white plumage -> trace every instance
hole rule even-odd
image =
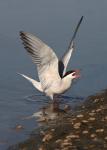
[[[82,21],[83,17],[84,16],[82,16],[77,26],[72,39],[69,46],[67,50],[61,59],[59,60],[55,53],[51,48],[38,38],[35,36],[29,33],[24,32],[20,32],[20,35],[23,42],[24,46],[27,51],[31,56],[32,60],[37,67],[38,74],[40,82],[36,81],[37,80],[32,79],[27,76],[23,74],[21,74],[21,75],[32,83],[35,88],[42,92],[43,92],[52,99],[53,99],[54,94],[58,94],[63,93],[68,89],[70,88],[73,79],[79,77],[79,73],[78,70],[73,70],[66,73],[67,66],[71,56],[74,49],[74,42],[73,42],[76,35],[78,29]]]

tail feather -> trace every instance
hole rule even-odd
[[[41,92],[43,92],[43,90],[41,86],[41,83],[23,74],[19,73],[18,74],[22,76],[30,82],[31,82],[33,86]]]

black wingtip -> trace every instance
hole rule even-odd
[[[84,17],[83,15],[80,20],[80,25]]]
[[[79,28],[81,23],[82,23],[82,21],[84,17],[85,16],[82,16],[79,21],[74,31],[74,33],[70,42],[68,49],[70,49],[72,46],[72,44],[75,38]]]
[[[81,20],[83,20],[84,16],[83,17],[82,15]]]
[[[21,31],[19,33],[21,37],[25,36],[25,32]]]

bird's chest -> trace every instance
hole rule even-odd
[[[71,86],[71,81],[67,80],[69,81],[67,81],[63,83],[62,82],[61,90],[62,88],[62,92],[64,92],[68,90]]]
[[[68,89],[69,89],[71,85],[71,81],[63,82],[60,81],[53,84],[53,89],[54,93],[58,94],[63,93]]]

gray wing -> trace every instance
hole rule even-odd
[[[78,30],[83,19],[83,16],[82,16],[77,25],[72,38],[70,42],[69,46],[67,50],[62,57],[59,64],[59,69],[60,74],[61,78],[65,73],[67,68],[67,66],[71,57],[72,53],[74,49],[74,40],[76,36]],[[60,70],[61,67],[63,69]]]
[[[45,90],[54,82],[52,81],[56,81],[60,79],[59,73],[58,70],[58,59],[56,55],[53,50],[38,38],[29,33],[24,32],[20,32],[20,35],[23,42],[25,48],[29,54],[30,54],[33,61],[37,66],[38,74],[40,81],[42,85],[43,90]]]

